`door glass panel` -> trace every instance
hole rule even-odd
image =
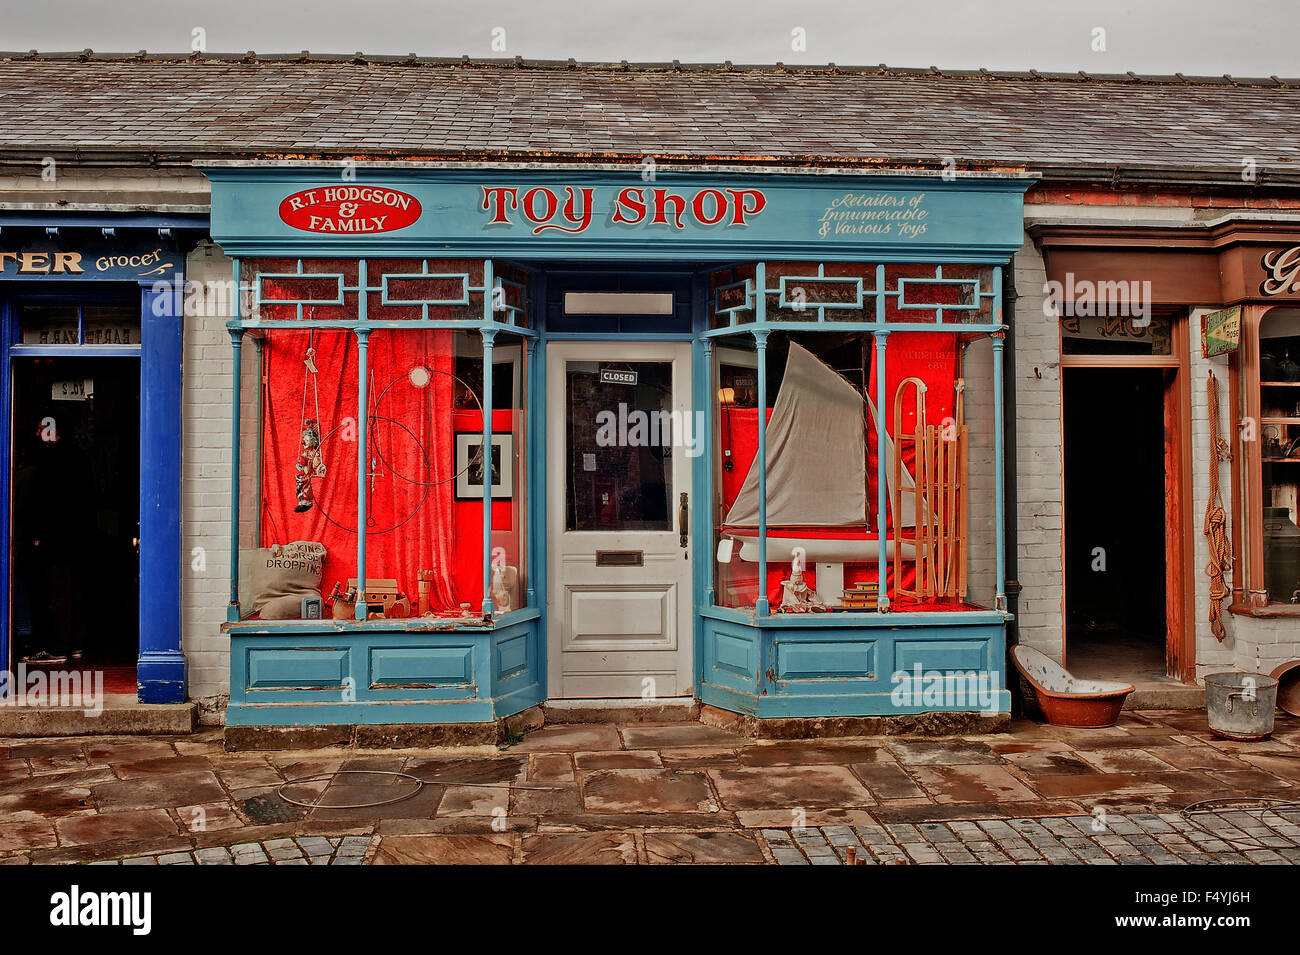
[[[672,362],[566,361],[566,529],[572,531],[672,531],[672,455],[675,432],[681,423],[673,421]]]

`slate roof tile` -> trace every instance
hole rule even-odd
[[[1261,167],[1300,168],[1300,142],[1293,133],[1300,115],[1300,87],[1296,81],[1010,75],[891,70],[857,71],[580,66],[551,68],[496,64],[355,65],[344,58],[241,62],[232,58],[72,59],[70,54],[38,60],[0,53],[0,151],[137,150],[180,156],[273,154],[279,151],[423,156],[530,151],[564,157],[638,158],[644,154],[709,161],[811,157],[822,163],[886,161],[1026,166],[1155,166],[1178,169],[1241,169],[1242,160],[1253,157]]]

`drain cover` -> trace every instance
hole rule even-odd
[[[297,821],[305,815],[304,811],[285,802],[274,795],[260,795],[246,799],[243,804],[244,812],[252,822],[262,824]]]

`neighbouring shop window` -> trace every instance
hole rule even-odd
[[[879,462],[884,457],[886,566],[883,588],[894,610],[973,609],[993,603],[988,565],[992,557],[992,372],[988,336],[963,333],[960,325],[992,323],[991,269],[981,267],[889,266],[885,271],[885,308],[877,310],[878,267],[871,265],[767,263],[767,321],[809,323],[818,327],[773,330],[761,352],[751,334],[719,338],[713,350],[715,464],[715,603],[745,609],[765,594],[773,611],[876,610],[880,581]],[[935,330],[891,330],[886,340],[883,384],[878,378],[875,339],[871,331],[836,329],[835,322],[874,322],[883,310],[886,324],[931,324]],[[759,508],[766,501],[768,579],[759,581]],[[766,421],[765,497],[760,484],[759,417]],[[760,367],[766,376],[766,407],[760,407],[757,385]],[[796,310],[780,290],[802,289]],[[981,550],[971,559],[973,540]]]
[[[516,335],[496,335],[492,347],[491,444],[484,454],[485,377],[483,336],[476,329],[423,327],[371,329],[366,344],[366,408],[359,408],[360,342],[352,329],[312,327],[312,320],[355,321],[362,294],[370,321],[483,321],[486,294],[482,261],[372,260],[362,269],[355,260],[313,260],[285,262],[253,262],[260,294],[260,321],[302,321],[304,327],[259,329],[245,334],[243,481],[240,615],[272,619],[334,618],[353,620],[362,601],[371,619],[481,617],[484,595],[484,491],[490,484],[489,589],[497,614],[525,604],[525,564],[527,347]],[[366,534],[366,570],[357,573],[358,533]],[[364,481],[366,514],[358,521],[358,481]],[[364,431],[364,461],[357,459]]]
[[[1261,319],[1258,330],[1259,352],[1258,379],[1260,418],[1262,498],[1259,515],[1252,515],[1252,526],[1258,527],[1263,547],[1263,587],[1270,603],[1300,604],[1300,516],[1297,498],[1300,491],[1300,309],[1273,309]],[[1253,586],[1258,589],[1262,582],[1256,581]]]

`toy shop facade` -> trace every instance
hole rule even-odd
[[[1004,272],[1023,239],[1022,199],[1029,177],[970,174],[949,182],[938,176],[717,169],[649,176],[628,169],[390,164],[350,166],[226,162],[204,167],[212,184],[211,231],[241,288],[226,322],[233,359],[230,602],[223,631],[231,643],[229,725],[489,722],[553,699],[691,699],[755,717],[892,715],[944,710],[1006,713],[1006,585],[1004,369],[1011,317],[1004,313]]]

